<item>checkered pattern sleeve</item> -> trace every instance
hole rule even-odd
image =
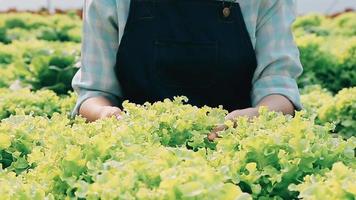
[[[279,94],[288,98],[294,106],[296,110],[302,110],[302,105],[300,101],[300,95],[296,80],[298,76],[300,76],[303,70],[299,57],[299,51],[294,41],[291,26],[296,17],[295,10],[294,0],[276,0],[274,1],[264,1],[267,3],[259,5],[261,8],[257,19],[256,32],[256,44],[255,48],[258,64],[253,80],[253,88],[251,92],[252,102],[253,106],[255,106],[266,96],[273,94]]]
[[[121,96],[119,83],[115,74],[114,69],[119,42],[119,26],[116,0],[84,0],[83,19],[83,34],[81,60],[81,67],[72,80],[72,86],[79,96],[72,114],[72,116],[78,115],[79,108],[86,99],[97,96],[104,96],[114,102]]]

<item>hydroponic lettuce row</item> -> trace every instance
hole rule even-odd
[[[0,73],[6,75],[0,77],[0,87],[9,87],[15,83],[19,83],[24,87],[30,87],[34,90],[38,90],[44,88],[50,89],[59,94],[65,94],[71,90],[71,81],[77,69],[76,64],[78,63],[80,55],[81,27],[81,21],[75,14],[44,16],[26,13],[16,14],[0,14]]]
[[[293,28],[294,35],[301,54],[301,61],[303,65],[304,71],[298,82],[300,87],[304,87],[313,84],[318,84],[334,93],[346,87],[352,87],[356,86],[356,23],[356,15],[354,11],[349,13],[346,13],[333,18],[321,15],[310,15],[299,17],[295,22]]]
[[[71,86],[71,81],[75,73],[78,69],[76,66],[80,56],[79,45],[74,43],[68,42],[64,43],[60,42],[48,42],[33,40],[35,41],[15,41],[10,45],[2,45],[0,42],[0,73],[5,75],[0,77],[0,87],[10,87],[15,84],[25,87],[29,87],[34,90],[45,89],[49,89],[54,91],[59,94],[65,94],[72,89]]]
[[[322,176],[336,163],[340,162],[352,169],[356,168],[355,156],[356,138],[352,137],[345,141],[342,137],[335,137],[328,132],[334,127],[330,124],[317,125],[302,112],[297,113],[296,117],[286,116],[261,108],[259,117],[250,122],[244,117],[238,118],[237,127],[233,128],[231,123],[225,122],[229,128],[219,134],[223,137],[213,142],[206,141],[207,134],[216,124],[224,123],[224,110],[205,107],[200,109],[183,103],[184,97],[152,104],[138,105],[126,102],[124,104],[125,113],[122,120],[118,121],[114,118],[87,124],[79,116],[72,122],[64,115],[54,114],[52,118],[17,115],[3,120],[0,125],[0,146],[2,167],[0,182],[7,187],[0,187],[0,193],[7,195],[8,199],[24,198],[53,199],[75,198],[98,199],[240,199],[290,199],[298,197],[299,187],[295,188],[290,185],[303,183],[303,179],[309,175]],[[356,193],[340,188],[339,192],[355,198]]]
[[[1,15],[0,22],[0,42],[6,43],[10,43],[17,40],[26,40],[35,39],[48,41],[75,42],[81,42],[81,22],[78,16],[74,13],[69,13],[66,15],[58,15],[44,16],[27,13],[7,13]]]
[[[339,92],[334,96],[329,92],[319,86],[310,86],[304,90],[303,94],[301,97],[304,107],[307,110],[309,114],[315,116],[317,124],[323,124],[327,122],[332,122],[336,125],[334,132],[341,135],[346,138],[348,138],[352,136],[356,136],[356,87],[350,88],[345,88]]]
[[[315,34],[305,35],[295,38],[301,53],[300,59],[303,65],[304,71],[302,75],[298,80],[299,87],[305,87],[312,84],[318,84],[334,93],[336,93],[343,88],[356,86],[356,58],[356,36],[348,38],[344,37],[326,37],[316,36]],[[332,40],[332,42],[328,41]]]
[[[51,117],[55,112],[69,115],[76,101],[77,97],[74,93],[64,96],[57,96],[53,91],[49,90],[41,90],[34,92],[32,92],[28,89],[11,90],[3,88],[0,88],[0,120],[10,117],[11,115],[22,114],[30,115],[35,116],[46,116]]]
[[[333,165],[332,170],[329,170],[322,175],[309,175],[305,177],[303,182],[297,185],[290,185],[289,189],[300,192],[299,198],[308,199],[355,199],[354,195],[356,188],[356,173],[355,169],[347,167],[343,163],[339,162],[334,164]]]

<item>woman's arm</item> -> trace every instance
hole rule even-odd
[[[303,70],[299,57],[299,51],[294,41],[293,35],[291,27],[296,17],[294,0],[271,0],[269,1],[260,1],[259,10],[257,10],[258,16],[256,28],[256,41],[255,50],[258,65],[253,78],[253,87],[251,93],[252,103],[252,107],[233,111],[226,116],[226,119],[234,121],[237,116],[245,116],[252,118],[258,115],[258,110],[260,106],[266,106],[269,110],[279,112],[286,114],[294,115],[295,110],[302,110],[299,91],[296,80],[301,74]],[[223,125],[217,127],[209,134],[208,139],[212,140],[217,137],[217,133],[226,127]]]
[[[72,113],[72,117],[79,114],[91,121],[120,114],[119,108],[113,105],[118,105],[121,94],[120,85],[114,72],[117,51],[119,46],[120,37],[119,33],[121,32],[122,28],[121,24],[126,20],[126,15],[128,11],[127,5],[121,5],[117,5],[117,0],[107,0],[103,1],[91,0],[85,0],[83,11],[83,34],[82,43],[81,66],[72,81],[72,86],[78,94],[77,103]],[[121,23],[119,26],[119,19]]]
[[[292,24],[296,18],[294,0],[272,0],[270,1],[262,1],[259,8],[258,13],[259,13],[256,28],[256,43],[255,50],[258,65],[253,78],[253,87],[251,93],[252,103],[252,107],[240,110],[236,110],[228,115],[226,119],[232,119],[241,115],[252,117],[258,115],[258,108],[265,105],[270,110],[280,112],[287,114],[294,115],[295,110],[302,110],[299,91],[296,80],[301,74],[303,70],[299,57],[299,51],[294,41],[292,30]]]
[[[252,107],[258,107],[265,104],[271,110],[283,112],[285,114],[294,114],[294,110],[302,110],[299,91],[296,79],[302,74],[303,69],[300,61],[298,48],[294,40],[292,29],[292,25],[296,17],[295,8],[295,2],[292,0],[273,0],[269,1],[262,1],[258,13],[259,13],[256,28],[256,43],[255,50],[258,64],[252,82],[253,86],[251,94],[252,102]]]

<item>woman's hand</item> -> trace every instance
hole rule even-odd
[[[228,114],[225,118],[226,120],[230,120],[234,122],[234,125],[237,117],[242,116],[249,117],[247,118],[251,119],[255,116],[258,116],[258,109],[256,108],[252,108],[253,107],[249,108],[237,110],[236,110]],[[216,127],[215,127],[212,132],[208,135],[208,139],[211,141],[218,137],[218,132],[225,130],[227,128],[226,125],[220,125]]]
[[[122,118],[121,117],[121,112],[120,108],[116,107],[115,104],[105,97],[101,96],[97,96],[99,97],[94,97],[90,98],[85,101],[84,101],[79,110],[79,114],[86,118],[88,122],[92,122],[98,120],[98,119],[102,119],[114,116],[118,119]]]
[[[99,119],[109,118],[113,116],[114,116],[118,119],[121,119],[121,112],[122,112],[120,108],[113,106],[101,106],[99,113]]]
[[[249,118],[251,120],[254,116],[258,116],[259,115],[258,110],[260,106],[264,106],[268,108],[270,111],[281,112],[284,114],[288,114],[294,116],[295,112],[295,110],[294,106],[290,100],[284,96],[279,94],[274,94],[264,97],[256,107],[246,108],[247,109],[236,110],[230,113],[226,116],[226,120],[231,120],[235,123],[235,119],[239,116],[245,116]],[[211,141],[218,137],[218,132],[219,132],[228,128],[224,125],[220,125],[213,129],[213,131],[208,135],[208,139]]]
[[[252,108],[240,109],[241,110],[236,110],[230,113],[226,116],[226,120],[236,121],[235,120],[236,118],[240,116],[244,116],[249,118],[250,119],[251,119],[256,116],[258,116],[258,108],[254,108],[250,107]]]

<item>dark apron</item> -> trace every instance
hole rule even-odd
[[[238,3],[225,2],[210,0],[131,0],[129,15],[117,55],[116,72],[119,82],[122,87],[123,99],[136,103],[153,102],[182,95],[187,96],[190,104],[198,106],[208,105],[214,107],[221,105],[229,111],[250,107],[251,101],[252,78],[257,65],[255,53]],[[224,7],[229,12],[223,12]]]

